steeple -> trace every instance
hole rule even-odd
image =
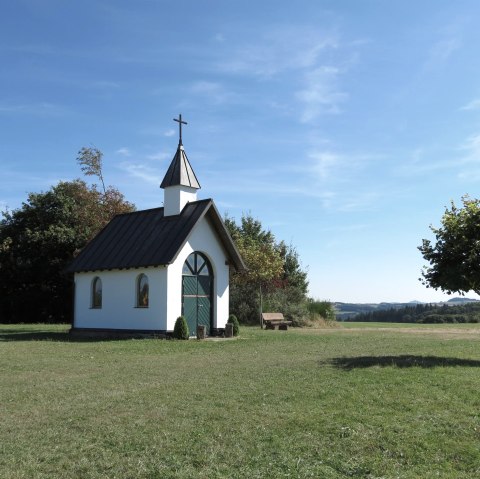
[[[173,186],[181,185],[193,188],[200,189],[200,185],[186,155],[183,145],[179,143],[176,153],[160,186],[162,189]]]
[[[179,123],[179,141],[177,150],[164,178],[160,186],[164,191],[164,215],[168,216],[180,214],[186,204],[197,199],[196,195],[196,191],[201,188],[196,176],[191,166],[183,146],[182,139],[182,124],[188,124],[182,120],[181,113],[178,119],[173,119]]]

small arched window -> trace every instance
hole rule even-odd
[[[147,308],[149,305],[149,290],[148,277],[144,274],[140,274],[137,278],[137,307],[143,308]]]
[[[99,277],[95,277],[92,282],[91,304],[91,308],[98,309],[102,308],[102,283],[100,278]]]

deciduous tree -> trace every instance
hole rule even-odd
[[[273,234],[269,231],[264,229],[260,221],[249,215],[243,215],[238,226],[233,219],[226,217],[225,223],[241,254],[247,266],[247,272],[232,275],[230,285],[230,297],[231,309],[242,323],[255,323],[259,321],[260,307],[259,301],[265,300],[266,309],[276,309],[287,315],[292,315],[298,317],[306,313],[306,293],[308,288],[307,273],[302,270],[297,252],[292,245],[288,246],[283,242],[277,243]]]
[[[458,293],[463,294],[469,291],[473,291],[480,295],[480,200],[464,196],[462,199],[463,207],[458,207],[452,202],[450,208],[446,208],[441,220],[441,226],[437,228],[430,225],[430,228],[435,235],[435,242],[426,239],[422,239],[422,245],[418,247],[424,258],[430,265],[424,267],[420,280],[424,285],[450,293]]]
[[[82,179],[69,182],[61,182],[46,192],[29,194],[22,207],[11,212],[3,212],[3,218],[0,222],[0,322],[62,322],[71,320],[72,302],[72,279],[62,272],[78,251],[116,214],[133,210],[135,206],[126,201],[121,193],[110,186],[103,194],[94,186],[88,186]]]
[[[103,176],[103,154],[98,148],[94,147],[82,147],[78,153],[77,161],[80,165],[82,170],[86,176],[97,176],[101,182],[103,189],[104,194],[106,194],[106,189]]]

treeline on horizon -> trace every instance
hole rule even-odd
[[[403,323],[421,323],[425,324],[442,323],[480,323],[480,303],[475,302],[458,305],[450,306],[446,304],[442,305],[432,304],[418,304],[414,306],[407,306],[400,308],[393,308],[362,313],[343,320],[350,322],[380,322]]]

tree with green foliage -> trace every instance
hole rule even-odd
[[[174,326],[173,335],[174,338],[180,340],[188,340],[189,338],[189,330],[187,322],[184,316],[179,316],[176,321]]]
[[[285,318],[292,320],[294,325],[298,326],[302,324],[308,315],[307,300],[308,285],[307,272],[302,269],[298,253],[293,245],[287,245],[282,241],[276,245],[282,259],[282,271],[279,279],[275,280],[265,287],[264,311],[278,311],[283,313]]]
[[[435,242],[426,239],[422,239],[422,245],[418,247],[423,257],[430,265],[423,268],[421,281],[425,286],[440,289],[449,294],[454,292],[463,294],[471,290],[480,295],[480,200],[464,196],[462,199],[463,207],[457,207],[452,200],[450,208],[446,208],[441,220],[441,225],[438,229],[430,225],[430,228],[435,235]]]
[[[247,270],[242,274],[235,277],[234,282],[247,282],[256,286],[267,283],[282,276],[283,261],[276,244],[274,235],[269,231],[264,230],[260,221],[255,219],[250,215],[243,215],[239,226],[233,219],[226,218],[225,223],[241,255],[247,266]]]
[[[126,201],[119,191],[110,186],[103,194],[94,186],[88,186],[82,179],[68,182],[60,182],[46,192],[29,194],[27,199],[18,210],[3,212],[3,217],[0,221],[0,322],[67,322],[71,320],[73,296],[73,283],[72,278],[64,274],[64,270],[74,256],[114,215],[134,210],[134,205]]]
[[[225,223],[247,266],[247,272],[233,274],[230,283],[230,299],[231,309],[242,323],[258,323],[261,310],[282,311],[285,316],[293,320],[299,319],[308,314],[306,307],[306,295],[308,287],[307,273],[302,270],[298,253],[292,245],[288,246],[283,242],[277,243],[272,232],[264,229],[260,221],[249,215],[243,215],[239,225],[233,219],[226,217]]]
[[[282,240],[278,246],[283,263],[282,280],[285,286],[295,290],[295,291],[298,296],[298,300],[303,300],[308,291],[308,284],[307,271],[303,270],[300,263],[299,255],[294,246],[292,245],[287,245]]]
[[[283,262],[275,243],[274,235],[269,231],[264,230],[260,221],[255,219],[250,215],[243,215],[239,225],[231,218],[225,218],[225,224],[231,235],[248,269],[241,273],[234,273],[230,279],[230,308],[242,323],[258,323],[262,299],[262,291],[272,282],[280,278],[282,273]]]

